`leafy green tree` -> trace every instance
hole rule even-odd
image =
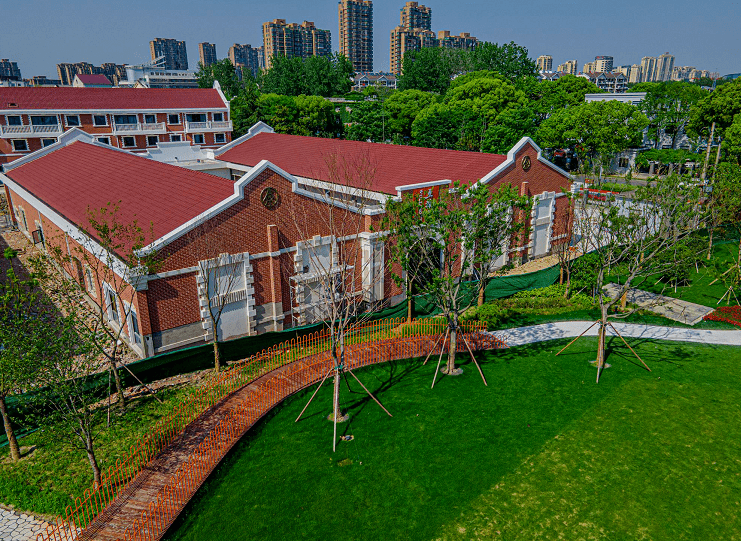
[[[467,51],[470,61],[467,71],[488,70],[497,72],[516,85],[523,84],[529,78],[537,77],[537,63],[528,56],[528,49],[513,42],[501,44],[487,42],[479,43],[471,52]]]
[[[584,103],[586,94],[603,92],[599,87],[585,78],[572,75],[566,75],[554,81],[543,80],[531,89],[532,106],[537,112],[541,122],[560,109],[577,106]]]
[[[511,84],[501,78],[489,77],[485,78],[477,78],[449,90],[442,101],[452,106],[464,108],[473,112],[476,116],[485,118],[488,122],[492,122],[500,112],[511,106],[524,105],[526,101],[525,93],[518,90]]]
[[[271,59],[271,67],[262,74],[262,92],[271,93],[291,96],[306,95],[317,95],[326,97],[346,94],[352,86],[351,78],[353,74],[352,65],[347,58],[341,55],[335,54],[329,57],[321,56],[314,56],[304,59],[297,57],[276,56]]]
[[[642,112],[632,105],[615,101],[602,101],[585,103],[557,111],[542,123],[536,136],[541,146],[555,148],[573,147],[590,158],[592,166],[604,166],[616,154],[628,148],[641,146],[643,131],[648,124],[648,120]]]
[[[422,49],[407,51],[404,55],[402,61],[402,74],[397,80],[397,89],[402,90],[413,89],[441,94],[446,92],[451,83],[451,79],[454,74],[469,71],[466,67],[468,60],[467,51],[442,48],[422,48]]]
[[[101,470],[97,457],[96,442],[106,409],[99,406],[100,398],[95,386],[88,382],[100,369],[96,332],[83,321],[84,315],[78,312],[78,307],[69,304],[65,315],[57,318],[50,326],[54,334],[47,333],[49,340],[44,346],[44,352],[48,360],[41,367],[38,374],[40,390],[33,398],[38,407],[34,408],[38,412],[34,420],[60,442],[85,453],[89,463],[95,488],[101,485]]]
[[[341,135],[342,131],[342,123],[339,115],[335,110],[334,104],[319,96],[309,96],[301,95],[294,98],[296,108],[299,114],[299,119],[293,134],[320,137],[337,137]]]
[[[715,171],[710,182],[711,190],[705,202],[707,210],[706,221],[709,240],[707,254],[707,259],[711,260],[714,231],[724,223],[741,223],[741,166],[730,163],[721,163]],[[741,243],[738,248],[741,250]]]
[[[205,68],[201,62],[198,63],[198,69],[196,72],[196,77],[200,88],[212,88],[214,81],[218,81],[227,99],[230,100],[238,94],[242,85],[237,75],[236,70],[230,59],[225,58]]]
[[[716,122],[716,136],[723,136],[724,132],[734,121],[735,116],[741,112],[741,78],[740,78],[719,87],[699,100],[692,108],[687,128],[690,133],[700,136],[705,136],[709,133],[712,123]]]
[[[20,279],[12,267],[7,270],[6,278],[0,281],[0,413],[9,444],[11,460],[16,461],[20,460],[20,450],[12,423],[6,400],[8,396],[21,393],[33,383],[39,370],[43,364],[42,355],[49,339],[46,313],[41,304],[41,291],[36,278]]]
[[[631,91],[636,92],[647,92],[646,97],[640,102],[639,107],[649,119],[650,123],[648,134],[649,138],[654,142],[656,148],[661,148],[664,134],[671,136],[672,142],[671,148],[675,149],[680,135],[684,133],[686,127],[690,120],[691,108],[708,93],[697,86],[689,83],[672,81],[673,82],[649,82],[637,84]]]
[[[432,104],[435,100],[435,96],[431,93],[413,89],[399,91],[391,93],[384,103],[385,112],[388,116],[388,126],[391,134],[398,134],[405,140],[411,138],[412,124],[419,113],[426,107]]]
[[[345,135],[347,139],[359,141],[384,142],[386,138],[386,124],[387,118],[384,109],[384,105],[382,101],[364,101],[356,103],[352,107],[352,111],[350,115],[350,123],[345,130]]]
[[[398,284],[405,284],[405,273],[418,274],[419,267],[423,267],[426,278],[419,281],[420,292],[428,294],[447,322],[449,341],[448,360],[445,374],[456,374],[455,360],[456,356],[457,334],[460,328],[460,317],[478,298],[477,291],[486,286],[486,278],[493,264],[507,248],[513,236],[524,226],[511,218],[513,210],[529,208],[530,199],[518,195],[516,189],[508,185],[492,192],[487,185],[477,183],[470,187],[456,182],[448,189],[440,190],[438,198],[426,198],[411,194],[404,195],[400,201],[388,199],[383,227],[389,231],[389,247],[392,261],[402,270],[394,275]],[[477,273],[479,277],[473,290],[464,281]]]
[[[581,236],[581,244],[585,252],[594,252],[590,259],[595,265],[591,267],[597,271],[593,284],[600,304],[597,362],[597,382],[605,363],[605,344],[607,329],[612,320],[625,318],[634,313],[633,309],[614,314],[613,309],[630,289],[642,280],[664,274],[673,267],[692,264],[683,258],[687,252],[677,249],[695,230],[697,222],[702,221],[704,210],[697,204],[700,194],[699,187],[687,183],[685,178],[675,175],[669,175],[660,182],[637,188],[632,199],[628,200],[609,197],[599,205],[589,204],[586,198],[580,198],[575,215],[574,234]],[[619,283],[616,289],[609,294],[601,294],[608,280],[613,281],[617,279]]]
[[[260,92],[258,86],[257,81],[250,71],[245,71],[240,92],[230,101],[230,110],[233,127],[233,138],[237,138],[243,135],[259,120],[258,115],[258,109],[260,97]]]
[[[432,148],[455,149],[467,131],[472,129],[476,120],[480,121],[472,109],[445,103],[433,103],[418,114],[412,125],[412,140],[414,145]],[[483,139],[483,131],[479,135]]]
[[[268,124],[278,133],[293,134],[298,124],[299,118],[299,112],[295,100],[293,96],[265,93],[260,96],[258,102],[258,118]]]
[[[734,120],[730,126],[726,129],[723,144],[724,147],[728,156],[728,160],[741,166],[741,113],[734,116]]]
[[[535,137],[538,127],[538,113],[530,106],[509,107],[496,116],[495,120],[487,128],[484,137],[482,151],[487,152],[505,154],[524,136]]]

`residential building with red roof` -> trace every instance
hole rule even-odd
[[[210,89],[96,88],[90,87],[26,88],[0,87],[0,166],[56,142],[59,136],[70,128],[79,128],[96,137],[100,142],[135,152],[145,152],[162,142],[183,141],[206,148],[217,148],[231,141],[232,124],[229,114],[229,104],[217,83]]]
[[[116,201],[121,223],[137,222],[152,239],[142,251],[156,254],[161,266],[141,279],[130,296],[118,300],[102,280],[92,281],[83,267],[69,274],[92,295],[106,295],[116,307],[129,306],[134,319],[110,317],[111,325],[126,325],[125,333],[133,349],[142,357],[211,340],[215,331],[221,340],[316,322],[317,291],[322,289],[308,251],[321,250],[330,268],[348,264],[340,259],[353,250],[363,256],[352,266],[353,288],[373,307],[401,302],[405,294],[392,279],[383,233],[378,231],[387,199],[411,192],[435,198],[439,189],[455,181],[483,183],[495,190],[506,183],[534,198],[533,211],[514,217],[525,222],[526,231],[494,265],[521,261],[549,254],[554,244],[569,241],[568,200],[561,191],[570,185],[570,176],[543,158],[537,145],[525,137],[505,156],[274,134],[269,126],[258,122],[245,136],[211,153],[207,164],[198,159],[175,165],[105,145],[80,129],[65,132],[56,143],[9,164],[0,178],[4,183],[14,222],[30,239],[48,249],[52,244],[71,256],[76,245],[94,251],[95,239],[85,240],[80,232],[88,227],[88,213]],[[208,262],[235,270],[236,284],[226,297],[222,318],[214,330],[207,308],[214,298],[208,292],[209,279],[203,270]],[[123,277],[129,276],[122,252],[113,270]],[[329,225],[327,215],[333,208],[343,212],[343,220]]]

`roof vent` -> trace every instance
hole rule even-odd
[[[18,104],[13,102],[9,102],[8,105],[8,107],[13,108],[17,108],[18,106]]]

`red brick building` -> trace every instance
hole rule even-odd
[[[54,143],[67,129],[78,128],[96,137],[98,141],[135,152],[154,148],[160,143],[174,141],[187,141],[205,148],[217,148],[231,141],[232,124],[229,115],[229,104],[217,84],[212,89],[83,88],[67,87],[0,87],[0,166]]]
[[[568,226],[559,220],[567,201],[560,191],[569,187],[570,176],[541,157],[539,148],[525,137],[507,156],[333,140],[275,134],[264,125],[214,153],[220,167],[228,167],[234,180],[159,162],[101,144],[80,131],[66,132],[56,144],[7,166],[3,179],[15,222],[30,237],[48,247],[51,242],[65,251],[73,250],[81,227],[85,227],[88,209],[100,209],[111,201],[119,201],[120,218],[125,224],[135,219],[145,228],[151,223],[153,238],[146,250],[156,252],[161,264],[156,273],[145,276],[127,299],[112,298],[108,286],[90,279],[82,268],[76,277],[92,295],[105,295],[111,325],[123,325],[132,346],[142,357],[210,339],[214,335],[207,312],[209,296],[203,261],[227,261],[237,278],[217,330],[221,339],[285,328],[315,320],[312,303],[316,277],[307,251],[323,251],[331,267],[353,246],[362,254],[362,269],[356,269],[358,289],[371,301],[396,303],[404,297],[391,278],[382,232],[377,232],[386,199],[408,190],[431,191],[454,180],[486,183],[494,188],[505,182],[536,198],[531,217],[524,217],[530,226],[521,246],[514,246],[502,259],[539,257],[549,252],[554,241],[567,239]],[[329,229],[325,218],[328,204],[360,219]],[[132,318],[114,317],[124,302],[131,307]],[[339,163],[369,174],[344,175]],[[125,276],[126,269],[117,264],[116,272]]]

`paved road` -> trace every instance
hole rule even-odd
[[[614,322],[614,326],[623,337],[725,345],[741,346],[741,330],[708,330],[655,326]],[[576,337],[588,328],[593,322],[585,321],[563,321],[491,332],[497,338],[505,340],[509,346],[515,346],[551,340]],[[594,325],[584,336],[597,336],[598,326]],[[608,335],[614,335],[613,331],[608,328]]]

